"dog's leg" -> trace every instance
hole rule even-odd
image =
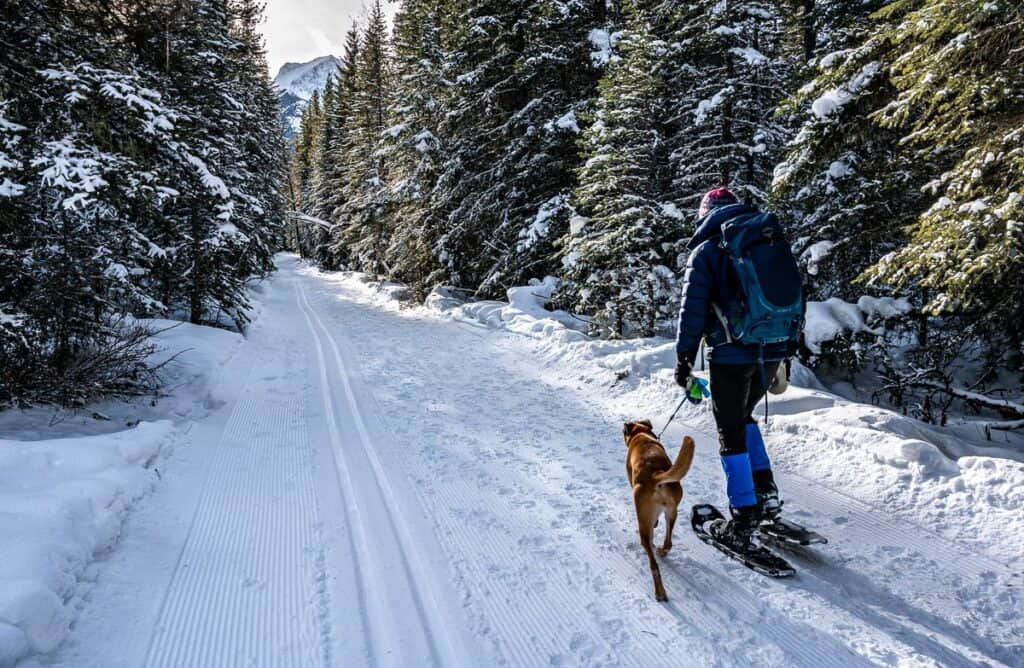
[[[665,510],[666,524],[666,532],[663,546],[658,551],[658,555],[663,557],[667,555],[672,548],[672,535],[677,516],[677,507],[672,507]]]
[[[653,527],[654,521],[653,510],[648,502],[642,502],[635,492],[634,497],[636,506],[641,544],[648,556],[650,568],[654,581],[656,601],[668,601],[663,585],[660,570],[653,548]]]

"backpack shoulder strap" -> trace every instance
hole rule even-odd
[[[733,343],[733,339],[730,327],[728,321],[719,305],[713,301],[711,302],[713,310],[725,333],[727,343]]]

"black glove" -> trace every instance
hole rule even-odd
[[[685,359],[678,359],[675,371],[675,382],[681,387],[686,388],[688,384],[692,371],[692,364],[689,360],[690,358]]]

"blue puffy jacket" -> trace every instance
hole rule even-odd
[[[692,362],[698,350],[702,336],[712,349],[708,356],[711,363],[729,365],[757,364],[758,360],[758,347],[728,342],[725,329],[713,311],[712,303],[724,308],[740,299],[740,288],[724,251],[719,245],[722,226],[732,218],[757,212],[756,208],[743,204],[735,204],[716,209],[698,222],[698,228],[688,244],[690,252],[684,276],[676,346],[678,359]],[[789,343],[765,345],[764,362],[776,362],[785,359],[789,350]]]

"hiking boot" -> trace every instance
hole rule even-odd
[[[749,506],[740,508],[731,508],[732,520],[726,520],[722,519],[712,522],[708,528],[708,532],[717,540],[739,551],[748,551],[754,547],[752,540],[753,535],[757,527],[760,512],[757,506]]]
[[[753,472],[758,507],[760,512],[760,523],[774,522],[780,515],[783,503],[780,499],[771,469]]]
[[[783,503],[780,499],[777,490],[773,489],[770,491],[757,494],[758,501],[758,505],[760,509],[760,520],[762,523],[769,522],[775,522],[781,514]]]

